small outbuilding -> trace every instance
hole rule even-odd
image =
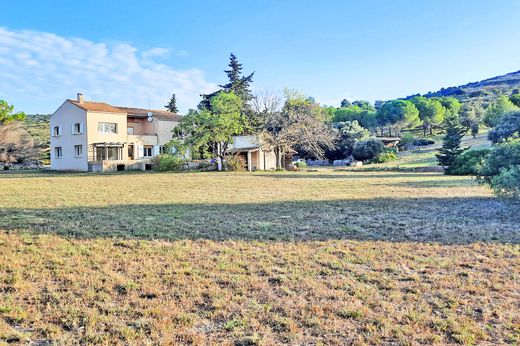
[[[242,161],[243,167],[249,171],[262,170],[272,170],[276,169],[276,157],[274,151],[265,144],[262,141],[260,137],[256,135],[247,135],[245,136],[235,136],[233,139],[233,143],[229,145],[229,149],[227,150],[227,154],[231,155]]]

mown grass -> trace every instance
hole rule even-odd
[[[426,146],[410,151],[405,151],[398,153],[398,159],[395,161],[391,161],[383,164],[371,165],[375,167],[389,167],[412,168],[435,166],[437,166],[438,162],[435,155],[438,153],[438,149],[442,146],[442,135],[438,135],[434,137],[436,144]],[[492,145],[487,138],[487,129],[485,129],[475,138],[469,135],[465,136],[462,140],[461,147],[468,147],[473,150],[488,148]]]
[[[520,342],[520,248],[519,243],[520,205],[495,199],[489,190],[467,177],[451,177],[430,173],[359,172],[325,169],[316,172],[284,173],[136,173],[96,175],[90,174],[0,173],[0,257],[0,341],[20,343],[103,344],[123,343],[272,345],[277,344],[491,344]]]

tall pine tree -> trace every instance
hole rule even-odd
[[[461,140],[465,134],[467,130],[460,123],[459,115],[455,114],[449,113],[445,120],[446,133],[443,139],[443,143],[442,148],[438,149],[439,153],[436,156],[438,160],[440,166],[450,167],[455,159],[461,154],[469,148],[461,148]]]
[[[228,75],[229,83],[220,86],[224,90],[228,92],[231,91],[241,99],[244,105],[247,105],[252,98],[252,93],[249,87],[253,77],[254,72],[247,76],[242,76],[242,64],[239,63],[235,55],[232,52],[230,55],[230,61],[229,65],[230,69],[223,71]]]
[[[167,110],[173,113],[177,113],[178,111],[178,109],[176,105],[176,97],[175,93],[173,93],[171,98],[169,102],[165,107]]]
[[[252,93],[250,89],[250,83],[252,83],[254,72],[247,76],[242,76],[242,65],[233,53],[231,52],[229,65],[230,69],[224,71],[227,75],[229,81],[227,84],[219,85],[222,89],[210,94],[201,94],[202,99],[198,106],[199,110],[210,110],[211,105],[210,100],[214,97],[221,91],[232,92],[241,99],[246,111],[252,98]]]

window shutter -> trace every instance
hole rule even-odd
[[[61,136],[62,134],[62,126],[59,126],[58,129],[58,135]]]
[[[160,146],[158,145],[154,145],[153,148],[152,156],[156,156],[160,154]]]
[[[144,156],[144,149],[143,145],[137,145],[137,158],[140,158]]]
[[[83,134],[84,132],[84,124],[82,121],[80,124],[80,133]]]
[[[71,127],[71,133],[74,134],[75,134],[74,130],[75,124],[73,123]]]
[[[50,131],[50,136],[53,137],[54,137],[54,128],[55,127],[51,126]]]

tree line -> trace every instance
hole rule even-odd
[[[225,157],[233,136],[248,134],[259,134],[266,146],[271,147],[275,154],[278,168],[283,168],[282,157],[291,153],[297,153],[306,157],[335,159],[348,157],[357,151],[357,158],[372,158],[384,150],[380,144],[366,143],[354,151],[357,142],[369,140],[369,136],[400,136],[403,130],[422,128],[423,135],[433,134],[434,128],[440,126],[448,114],[459,113],[461,105],[454,97],[430,98],[417,96],[408,100],[400,99],[372,104],[366,101],[358,100],[351,103],[345,99],[338,108],[319,105],[312,97],[305,96],[301,91],[286,89],[281,93],[265,90],[253,93],[251,89],[255,72],[244,74],[242,65],[234,54],[230,54],[229,69],[224,70],[228,80],[216,92],[201,95],[201,100],[197,108],[189,110],[179,127],[175,129],[172,144],[180,153],[189,150],[192,158],[217,158],[219,169],[223,168]],[[172,111],[177,111],[174,94],[166,108]],[[363,154],[361,148],[366,148],[371,154]]]
[[[491,128],[487,136],[492,144],[492,148],[474,149],[467,147],[461,147],[461,141],[467,130],[463,125],[463,120],[456,114],[450,115],[445,121],[446,132],[444,138],[442,147],[437,155],[438,160],[440,165],[445,167],[446,174],[461,175],[472,175],[477,176],[479,182],[489,185],[497,195],[507,197],[520,198],[520,93],[514,92],[509,97],[505,96],[499,97],[482,112],[482,120],[485,125]]]
[[[252,134],[260,134],[263,143],[273,151],[276,157],[277,168],[283,168],[282,158],[296,150],[318,157],[323,157],[325,150],[334,146],[335,135],[327,120],[327,113],[325,109],[299,91],[286,89],[282,94],[268,91],[261,91],[254,94],[251,89],[254,72],[244,76],[242,71],[243,67],[234,54],[230,55],[229,69],[225,71],[229,83],[221,84],[219,90],[210,94],[203,94],[197,109],[190,109],[179,126],[175,128],[171,145],[179,153],[185,153],[189,150],[192,158],[216,158],[219,171],[225,168],[224,163],[229,146],[232,142],[234,136]]]

